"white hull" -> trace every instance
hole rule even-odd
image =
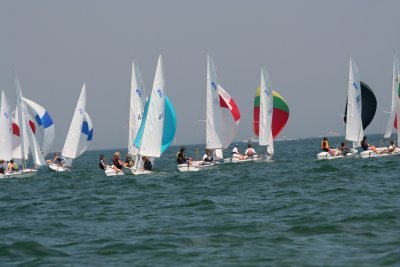
[[[132,174],[135,175],[150,174],[154,172],[146,170],[145,170],[141,168],[138,168],[132,167],[130,168],[124,168],[123,171],[125,174],[130,175]]]
[[[7,173],[3,175],[1,173],[0,175],[0,179],[7,178],[27,178],[35,176],[37,174],[37,170],[33,169],[25,169],[25,170],[14,172]]]
[[[105,176],[119,176],[124,175],[126,174],[122,171],[117,172],[116,170],[109,166],[107,166],[105,171],[103,172],[107,175]]]
[[[217,167],[219,163],[218,162],[214,162],[206,163],[202,161],[193,161],[191,165],[184,163],[186,164],[181,164],[177,165],[177,167],[180,172],[194,172],[207,170],[216,168]]]
[[[362,151],[360,154],[362,158],[369,158],[382,157],[398,155],[400,154],[400,148],[395,148],[395,151],[391,153],[383,152],[385,153],[378,154],[371,150]],[[387,149],[387,147],[379,147],[376,149],[380,152],[381,152]]]
[[[264,161],[267,159],[264,157],[259,157],[256,156],[252,157],[248,157],[244,159],[240,159],[236,157],[227,158],[223,159],[223,162],[226,163],[238,163],[253,162],[260,161]]]
[[[337,149],[334,149],[334,153],[333,155],[328,152],[320,152],[317,156],[318,159],[321,160],[329,160],[341,158],[347,158],[356,156],[358,152],[356,149],[349,149],[352,151],[344,155],[340,154]]]
[[[51,163],[53,164],[48,164],[48,167],[52,170],[56,172],[60,172],[69,171],[70,169],[64,166],[61,166],[57,164]]]

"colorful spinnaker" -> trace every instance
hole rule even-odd
[[[288,120],[289,116],[289,109],[288,105],[282,97],[281,95],[274,91],[273,91],[273,105],[272,128],[272,133],[274,140],[278,136],[285,126]],[[260,109],[260,87],[258,87],[256,93],[254,101],[254,122],[253,126],[254,126],[253,130],[256,136],[259,136],[259,131]]]

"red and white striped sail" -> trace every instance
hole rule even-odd
[[[220,103],[221,113],[221,138],[222,148],[225,149],[230,145],[236,135],[240,120],[240,112],[234,100],[228,93],[228,92],[219,85],[218,86],[218,90]]]

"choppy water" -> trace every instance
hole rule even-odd
[[[54,173],[42,168],[37,178],[0,180],[0,265],[53,266],[228,266],[359,266],[400,266],[400,156],[371,159],[341,159],[330,161],[315,161],[321,139],[275,142],[276,160],[271,163],[226,164],[214,171],[194,173],[178,173],[175,164],[176,147],[170,148],[156,164],[157,175],[149,176],[130,176],[106,177],[97,167],[98,154],[103,153],[110,159],[114,151],[94,151],[86,153],[74,163],[74,170],[68,173]],[[187,146],[187,154],[194,154],[195,146]],[[341,139],[334,139],[330,145],[338,144]]]

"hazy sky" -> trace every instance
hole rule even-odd
[[[147,92],[151,91],[158,55],[162,54],[165,68],[166,90],[177,111],[178,125],[176,143],[205,143],[205,124],[197,121],[205,119],[206,91],[206,49],[214,59],[219,83],[233,96],[241,111],[241,121],[237,139],[241,140],[252,136],[253,99],[260,82],[260,69],[263,65],[270,74],[273,86],[287,101],[290,109],[290,118],[281,136],[292,138],[323,135],[332,130],[344,134],[342,118],[346,101],[349,57],[353,58],[359,67],[361,79],[374,89],[378,102],[377,114],[365,133],[383,133],[389,116],[382,111],[390,109],[392,64],[394,48],[400,53],[400,1],[345,1],[216,1],[161,1],[11,1],[1,0],[0,5],[0,89],[5,90],[12,103],[15,96],[14,68],[20,81],[24,96],[46,107],[54,119],[56,130],[55,150],[62,148],[83,82],[87,83],[87,109],[94,123],[94,139],[91,149],[127,147],[130,84],[131,74],[131,60],[135,59],[142,72]]]

